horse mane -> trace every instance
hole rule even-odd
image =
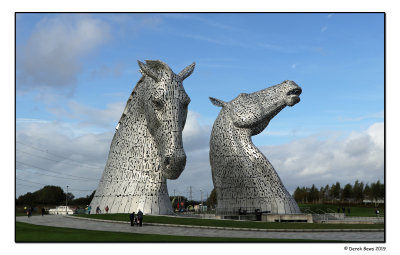
[[[128,99],[123,112],[119,120],[118,124],[121,122],[122,118],[126,115],[129,103],[130,103],[133,98],[133,96],[135,93],[138,87],[144,82],[146,75],[143,74],[143,72],[141,72],[142,74],[141,78],[138,81],[134,87]],[[166,71],[172,72],[172,70],[167,64],[160,60],[146,60],[146,66],[147,64],[150,68],[158,70],[159,69],[168,70]]]
[[[134,87],[127,101],[123,111],[116,127],[117,131],[122,119],[126,116],[128,109],[128,107],[131,102],[133,99],[134,94],[135,94],[137,89],[142,82],[143,84],[144,78],[145,80],[145,75],[142,75],[141,77]]]

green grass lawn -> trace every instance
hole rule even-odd
[[[335,224],[303,223],[290,223],[266,222],[244,221],[222,220],[189,218],[181,217],[155,216],[145,215],[143,220],[144,224],[146,223],[175,224],[184,225],[207,226],[223,227],[244,228],[273,229],[383,229],[385,224]],[[123,221],[129,222],[129,214],[92,214],[90,215],[74,215],[74,216],[108,220]]]
[[[340,213],[342,213],[342,207],[345,207],[346,216],[352,217],[376,217],[375,211],[375,207],[357,206],[340,205],[320,204],[298,204],[301,210],[301,211],[306,213],[309,212],[305,209],[308,209],[316,213],[320,213],[321,211],[328,212],[332,212],[332,211],[336,213],[338,208],[340,208]],[[379,208],[381,218],[383,215],[384,217],[384,207],[382,204]],[[348,212],[347,208],[350,208],[350,215]]]
[[[85,230],[66,228],[43,226],[24,223],[20,222],[16,222],[16,228],[15,241],[18,242],[317,242],[314,240],[288,239],[275,239],[253,238],[233,238],[211,237],[176,236],[170,235],[144,234],[131,233],[113,232],[99,231]]]

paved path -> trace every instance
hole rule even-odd
[[[150,225],[143,223],[143,227],[131,227],[129,223],[121,223],[97,221],[54,215],[48,215],[44,216],[33,216],[29,218],[25,216],[16,217],[16,221],[29,223],[39,225],[91,230],[134,233],[153,234],[188,236],[228,237],[253,238],[268,238],[291,239],[299,239],[328,240],[354,242],[360,241],[365,242],[384,241],[384,232],[380,231],[362,232],[350,231],[352,232],[343,231],[339,232],[331,231],[306,232],[268,231],[231,230],[207,228]]]

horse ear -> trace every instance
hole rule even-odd
[[[213,105],[220,107],[224,107],[226,104],[227,103],[223,101],[212,97],[209,97],[210,100]]]
[[[194,70],[195,64],[195,62],[193,62],[193,63],[182,70],[178,75],[179,76],[180,76],[182,80],[186,79],[187,77],[191,75]]]
[[[138,60],[138,65],[139,63],[140,70],[142,74],[146,74],[147,75],[153,79],[157,82],[161,81],[160,80],[156,72],[153,71],[150,67]]]

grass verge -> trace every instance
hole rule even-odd
[[[160,216],[144,215],[144,223],[174,224],[183,225],[206,226],[221,227],[244,228],[269,229],[384,229],[384,224],[331,224],[323,223],[325,224],[313,223],[289,223],[267,222],[243,221],[224,220],[204,219],[178,217]],[[129,214],[93,214],[89,215],[73,215],[75,216],[95,219],[99,219],[120,221],[129,222]]]
[[[324,204],[298,204],[302,212],[309,213],[309,210],[314,211],[312,212],[318,213],[322,211],[327,212],[338,212],[338,208],[340,213],[343,213],[342,208],[346,208],[345,209],[346,216],[357,217],[377,217],[376,212],[374,207],[369,206],[351,205],[351,206],[342,204],[344,205],[338,204],[340,205]],[[380,213],[380,217],[384,216],[385,210],[384,205],[380,205],[379,209]],[[347,210],[350,209],[350,212]]]
[[[42,226],[19,222],[16,222],[15,242],[20,242],[317,242],[314,240],[290,239],[275,239],[253,238],[236,238],[214,237],[175,236],[171,235],[143,234],[134,233],[112,232],[74,229],[68,228]]]

